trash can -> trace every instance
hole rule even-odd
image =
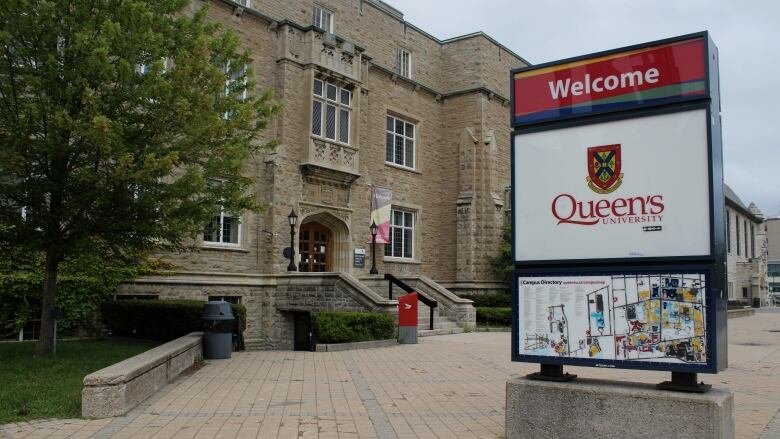
[[[761,306],[761,299],[758,297],[754,297],[753,300],[753,305],[752,303],[753,308],[760,308]]]
[[[209,359],[226,359],[231,357],[232,345],[232,330],[235,319],[233,315],[230,303],[223,301],[208,301],[204,306],[202,317],[204,322],[203,357]]]

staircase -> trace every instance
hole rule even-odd
[[[476,313],[471,300],[461,298],[425,276],[402,276],[397,277],[390,275],[393,280],[378,278],[361,278],[360,281],[378,294],[382,294],[390,300],[396,300],[410,290],[416,291],[421,298],[418,302],[418,336],[440,335],[463,332],[463,327],[467,325],[473,328],[475,324]],[[433,330],[430,325],[431,309],[425,302],[434,302],[433,315]],[[392,281],[397,282],[391,290],[389,286]]]
[[[439,315],[439,308],[434,308],[434,323],[433,330],[430,329],[430,314],[428,306],[420,303],[418,307],[418,336],[422,337],[434,335],[440,335],[458,333],[463,332],[463,329],[459,327],[455,322],[446,317]]]

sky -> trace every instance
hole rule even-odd
[[[708,30],[719,50],[720,65],[725,182],[732,188],[746,205],[754,201],[767,217],[780,217],[780,141],[777,133],[780,129],[780,112],[775,108],[780,102],[780,1],[694,0],[550,0],[546,1],[488,0],[384,0],[389,4],[403,12],[405,20],[438,38],[445,39],[481,30],[531,63],[536,64],[704,30]]]

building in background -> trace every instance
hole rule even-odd
[[[767,256],[768,258],[768,278],[770,295],[775,303],[780,303],[780,217],[776,218],[771,218],[766,220],[768,248]]]
[[[394,310],[383,274],[394,274],[415,289],[438,300],[436,326],[473,324],[474,308],[455,294],[505,290],[504,278],[493,273],[489,257],[498,255],[504,222],[504,190],[510,180],[509,70],[528,64],[522,58],[481,31],[441,41],[404,20],[402,13],[380,0],[246,0],[240,1],[210,1],[209,19],[237,32],[243,47],[252,51],[251,66],[258,93],[270,88],[285,107],[263,136],[279,141],[278,149],[249,163],[246,172],[256,177],[256,193],[268,209],[252,212],[216,212],[199,241],[201,252],[163,255],[179,269],[170,276],[140,279],[120,287],[119,296],[205,299],[218,296],[247,306],[246,344],[252,349],[290,349],[297,334],[306,334],[309,313],[321,310]],[[389,203],[386,216],[391,243],[378,245],[376,263],[380,275],[371,275],[371,205],[378,189]],[[294,210],[298,216],[294,228],[295,274],[288,274],[284,249],[290,246],[291,232],[288,216]],[[196,0],[191,7],[193,12],[205,4]]]
[[[728,185],[724,185],[726,212],[727,247],[727,280],[728,296],[730,304],[740,304],[756,306],[769,304],[767,269],[767,252],[768,248],[766,226],[763,215],[753,202],[747,207]]]

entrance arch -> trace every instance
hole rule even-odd
[[[301,225],[300,231],[299,248],[300,259],[298,272],[331,272],[333,263],[332,258],[332,234],[329,229],[316,222],[309,222]]]
[[[348,227],[342,220],[328,212],[319,212],[305,217],[301,222],[299,236],[298,253],[300,257],[298,268],[300,272],[350,272],[350,253],[351,241]]]

